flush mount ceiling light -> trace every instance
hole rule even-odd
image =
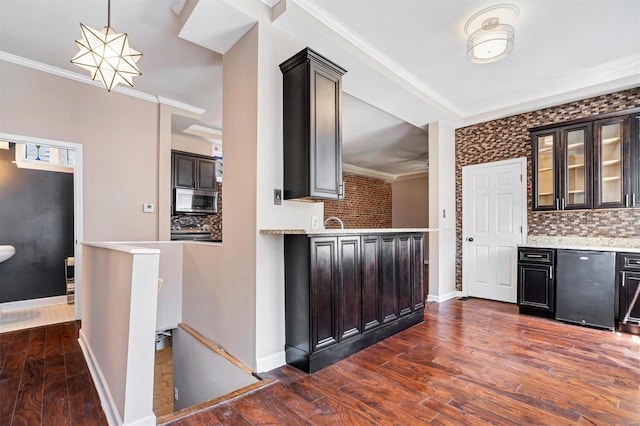
[[[109,91],[118,84],[123,82],[133,87],[133,77],[142,75],[135,63],[142,57],[141,53],[129,47],[127,33],[117,33],[110,25],[110,0],[108,0],[108,17],[107,26],[100,31],[95,30],[80,23],[82,36],[76,43],[80,50],[71,60],[72,63],[90,72],[93,80],[101,81],[105,87]]]
[[[514,30],[513,25],[520,11],[516,6],[508,4],[501,4],[486,8],[474,14],[466,23],[464,29],[465,33],[468,37],[467,44],[467,58],[474,63],[488,63],[497,61],[506,57],[513,50],[514,44]]]

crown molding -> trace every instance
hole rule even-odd
[[[392,174],[358,166],[348,163],[343,163],[343,172],[349,174],[374,178],[390,182],[428,177],[428,171],[413,172],[402,174]]]
[[[506,104],[496,105],[480,112],[465,115],[459,128],[509,116],[524,113],[605,94],[640,86],[640,62],[633,58],[625,58],[603,72],[563,85],[561,89],[553,90],[524,99],[519,103],[510,105]]]
[[[212,140],[217,140],[222,141],[222,130],[201,125],[197,124],[194,124],[182,131],[185,133],[200,136]]]
[[[280,0],[283,1],[290,1],[294,3],[303,10],[322,23],[338,35],[344,39],[385,68],[403,82],[411,87],[415,90],[436,107],[447,112],[448,115],[463,116],[462,111],[442,95],[434,89],[427,85],[420,79],[401,66],[348,27],[320,6],[313,0]]]
[[[395,181],[400,181],[413,179],[424,178],[428,178],[429,173],[427,169],[426,171],[422,171],[409,173],[398,175],[396,175],[396,177]]]
[[[159,96],[157,96],[157,103],[164,105],[170,106],[176,108],[189,112],[199,115],[202,115],[207,110],[200,108],[172,99]]]
[[[53,66],[2,51],[0,51],[0,60],[33,69],[53,75],[75,81],[95,87],[104,89],[103,85],[87,76],[64,69]],[[116,86],[111,91],[153,103],[158,104],[163,104],[201,115],[206,111],[197,107],[168,98],[152,95],[129,87],[121,86]]]

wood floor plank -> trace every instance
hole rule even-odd
[[[12,420],[20,383],[20,377],[7,378],[9,379],[0,380],[0,425],[10,425]]]
[[[73,425],[99,425],[102,423],[98,411],[100,409],[99,404],[90,390],[95,388],[88,374],[84,373],[67,379],[68,392],[69,396],[70,414],[71,421]]]
[[[58,355],[62,355],[64,352],[64,348],[62,342],[62,329],[60,324],[54,324],[54,325],[46,327],[45,334],[45,356]]]

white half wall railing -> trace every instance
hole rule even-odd
[[[99,395],[103,409],[110,425],[149,425],[157,423],[153,409],[153,392],[157,299],[160,250],[119,243],[84,243],[83,247],[84,265],[82,274],[85,285],[82,295],[82,323],[79,341]]]
[[[222,244],[184,241],[146,241],[142,242],[117,242],[83,243],[84,268],[82,272],[85,289],[82,295],[82,322],[79,341],[101,400],[101,404],[110,425],[149,425],[157,423],[153,408],[155,341],[156,331],[176,328],[181,322],[189,325],[211,340],[223,346],[230,336],[226,327],[219,327],[235,308],[225,303],[225,289],[219,279],[222,262]],[[158,286],[162,278],[162,287]]]

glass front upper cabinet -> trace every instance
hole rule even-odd
[[[615,117],[594,122],[594,149],[595,153],[594,174],[594,208],[602,208],[629,207],[634,202],[630,189],[630,181],[629,128],[629,117]]]
[[[533,205],[533,210],[583,209],[592,207],[591,167],[591,127],[589,123],[580,125],[558,128],[552,130],[533,133],[534,190]]]
[[[533,134],[533,141],[534,185],[533,208],[537,210],[551,210],[556,209],[556,195],[557,191],[556,184],[556,146],[557,132],[550,133]]]
[[[565,128],[562,131],[561,146],[562,144],[562,176],[560,200],[559,205],[561,209],[582,209],[592,207],[591,164],[591,147],[589,142],[591,141],[591,126],[588,124],[578,126]]]

